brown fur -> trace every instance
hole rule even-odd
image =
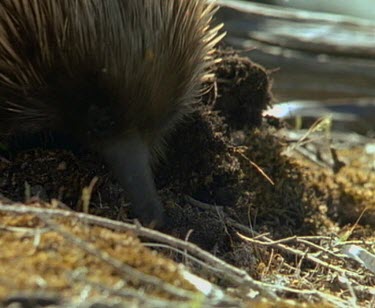
[[[187,112],[199,93],[202,79],[208,71],[214,46],[221,38],[218,34],[219,27],[209,27],[212,17],[216,9],[214,4],[201,0],[2,0],[0,4],[0,135],[9,135],[46,129],[58,130],[75,136],[84,143],[99,149],[120,139],[135,138],[152,152],[157,148],[167,131]],[[134,140],[116,148],[127,151]]]

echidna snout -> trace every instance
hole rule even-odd
[[[211,27],[211,20],[217,8],[212,1],[204,0],[49,0],[37,1],[15,0],[1,0],[0,5],[0,135],[12,135],[46,129],[59,131],[69,134],[100,153],[111,167],[115,175],[129,195],[135,215],[145,222],[161,222],[163,210],[156,192],[150,165],[151,156],[162,151],[163,138],[191,108],[192,104],[200,94],[202,81],[206,78],[212,63],[214,47],[223,35],[218,35],[220,26]]]
[[[107,145],[103,148],[102,153],[107,162],[112,168],[114,174],[122,186],[126,188],[133,205],[133,214],[144,223],[153,225],[160,226],[164,223],[164,210],[156,191],[150,165],[150,152],[148,146],[138,134],[133,134],[123,138],[119,139]]]

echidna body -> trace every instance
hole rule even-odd
[[[207,74],[212,61],[214,47],[221,37],[218,33],[219,28],[209,25],[217,6],[205,0],[1,0],[0,5],[0,135],[8,135],[50,129],[69,134],[101,153],[121,183],[129,193],[135,215],[146,222],[161,222],[163,210],[154,187],[150,163],[155,152],[160,152],[160,145],[165,135],[183,115],[187,113],[199,93],[202,80]]]

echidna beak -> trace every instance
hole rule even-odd
[[[121,139],[119,139],[105,145],[101,151],[106,161],[111,168],[116,178],[129,195],[132,206],[132,210],[135,216],[145,225],[159,228],[163,225],[164,219],[164,210],[156,191],[150,164],[150,152],[147,145],[138,134],[134,133]]]

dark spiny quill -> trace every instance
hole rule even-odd
[[[6,136],[43,130],[54,130],[71,135],[102,155],[130,196],[134,214],[145,223],[161,223],[163,219],[163,209],[156,192],[150,164],[155,155],[162,153],[163,138],[190,109],[200,92],[202,82],[208,75],[210,66],[214,60],[212,56],[215,44],[223,37],[217,33],[221,26],[211,27],[211,21],[216,8],[212,1],[202,0],[45,0],[41,1],[25,0],[1,0],[0,5],[0,134]]]

